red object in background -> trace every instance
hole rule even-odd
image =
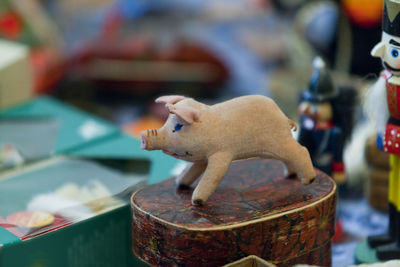
[[[157,90],[169,83],[190,83],[202,86],[206,89],[214,85],[218,85],[224,82],[228,77],[228,71],[224,64],[210,51],[198,44],[184,40],[176,40],[176,46],[167,48],[161,48],[146,38],[138,36],[129,38],[120,38],[112,41],[104,40],[96,40],[85,45],[75,58],[71,69],[76,76],[98,82],[107,87],[149,92]]]
[[[342,6],[347,15],[352,22],[358,26],[366,28],[375,27],[381,24],[383,9],[383,0],[342,0]]]
[[[15,227],[15,225],[11,224],[2,217],[0,215],[0,227],[1,227],[7,230],[16,236],[20,238],[23,236],[23,233],[18,230],[18,227]]]
[[[59,229],[72,224],[73,222],[60,215],[56,214],[54,215],[55,219],[54,221],[51,225],[37,229],[36,231],[32,231],[28,234],[21,238],[21,240],[26,240],[37,236],[42,235],[49,232]]]
[[[72,71],[75,76],[101,83],[102,87],[125,89],[146,92],[158,90],[169,83],[189,83],[197,85],[212,85],[224,82],[228,76],[228,70],[218,57],[206,48],[198,44],[181,39],[175,39],[174,46],[160,47],[156,40],[152,40],[145,36],[137,35],[126,37],[126,32],[122,30],[124,19],[119,9],[112,9],[105,20],[101,33],[96,39],[85,43],[74,57]]]
[[[344,235],[342,223],[340,219],[337,219],[336,223],[335,224],[335,233],[332,239],[333,243],[338,243],[342,241]]]
[[[0,35],[2,35],[6,38],[13,40],[16,40],[20,35],[22,31],[23,25],[22,21],[16,13],[11,11],[9,11],[0,15]]]
[[[27,228],[39,228],[47,226],[53,224],[55,220],[54,216],[46,212],[36,211],[19,211],[21,212],[16,212],[12,214],[8,215],[6,219],[8,223],[14,224],[15,226]]]
[[[35,94],[44,93],[50,91],[54,86],[63,76],[66,70],[66,62],[64,58],[60,53],[53,49],[48,47],[30,47],[30,63],[33,76],[33,89]],[[12,11],[8,11],[0,14],[0,37],[2,37],[12,41],[18,41],[24,30],[24,22],[16,12]]]
[[[55,215],[54,216],[54,222],[51,224],[47,226],[39,228],[20,227],[12,224],[0,216],[0,227],[2,227],[21,239],[22,240],[27,240],[34,237],[44,234],[69,225],[73,223],[73,222],[57,214]]]
[[[30,57],[30,61],[33,74],[34,82],[34,92],[37,94],[44,93],[50,91],[54,86],[64,75],[66,71],[67,67],[67,63],[61,55],[57,51],[50,48],[42,47],[44,48],[35,48],[31,49]]]

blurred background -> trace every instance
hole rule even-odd
[[[33,78],[33,94],[51,94],[63,100],[95,113],[129,129],[132,123],[145,115],[148,122],[156,121],[163,114],[151,103],[155,96],[167,94],[184,94],[204,101],[215,102],[245,94],[261,94],[274,97],[286,112],[297,117],[297,103],[300,92],[306,88],[312,68],[312,60],[317,55],[322,56],[334,74],[336,84],[349,84],[357,86],[359,82],[380,72],[380,61],[369,57],[369,51],[380,38],[382,1],[345,0],[341,1],[231,0],[204,1],[196,0],[149,1],[139,0],[93,0],[77,1],[3,0],[0,5],[0,36],[5,39],[27,45]]]
[[[8,48],[13,45],[24,49],[29,68],[15,69],[11,78],[18,81],[14,87],[0,88],[0,108],[6,108],[40,95],[49,95],[112,122],[131,135],[137,137],[142,129],[161,127],[168,114],[164,107],[153,103],[157,95],[180,94],[211,104],[242,95],[259,94],[273,98],[287,115],[295,121],[299,121],[298,106],[301,93],[307,89],[313,69],[312,63],[315,56],[322,57],[332,76],[335,87],[352,88],[361,99],[366,87],[377,78],[381,69],[380,60],[370,57],[370,51],[380,39],[383,0],[126,0],[0,0],[0,42],[8,45],[0,45],[0,64],[7,64]],[[351,159],[360,158],[359,162],[351,161],[348,181],[342,195],[349,198],[341,200],[344,233],[334,251],[334,266],[345,265],[353,261],[352,252],[356,243],[370,233],[385,231],[386,188],[379,194],[368,193],[364,153],[365,142],[368,136],[364,134],[361,143],[352,149]],[[360,103],[354,109],[355,122],[364,122]],[[362,213],[358,216],[353,214],[354,209]]]

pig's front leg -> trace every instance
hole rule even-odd
[[[192,205],[201,205],[206,202],[210,195],[213,194],[222,179],[226,173],[229,167],[232,160],[232,154],[225,152],[217,152],[209,157],[208,160],[207,167],[202,178],[197,186],[194,191],[192,197]]]
[[[178,186],[189,186],[203,173],[207,166],[207,162],[205,161],[200,161],[202,162],[197,162],[189,164],[180,175],[176,178],[176,182]]]

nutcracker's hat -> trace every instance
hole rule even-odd
[[[330,74],[327,69],[324,61],[320,57],[316,57],[313,61],[313,72],[309,81],[308,90],[304,91],[302,95],[303,100],[314,102],[321,102],[330,100],[338,95],[338,89],[334,85]]]
[[[382,30],[388,34],[398,37],[400,37],[400,0],[385,0],[384,2],[383,19],[383,28]]]

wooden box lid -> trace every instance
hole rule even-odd
[[[237,260],[248,255],[255,255],[274,263],[303,263],[323,265],[330,265],[330,241],[334,232],[334,221],[336,198],[336,185],[327,175],[317,170],[317,177],[313,183],[305,186],[297,179],[284,178],[284,168],[281,162],[274,160],[246,160],[233,163],[216,191],[202,207],[192,206],[190,201],[193,188],[182,190],[177,189],[173,178],[144,188],[133,194],[131,202],[133,214],[132,232],[133,242],[133,252],[141,259],[150,264],[166,266],[187,265],[218,266]]]

